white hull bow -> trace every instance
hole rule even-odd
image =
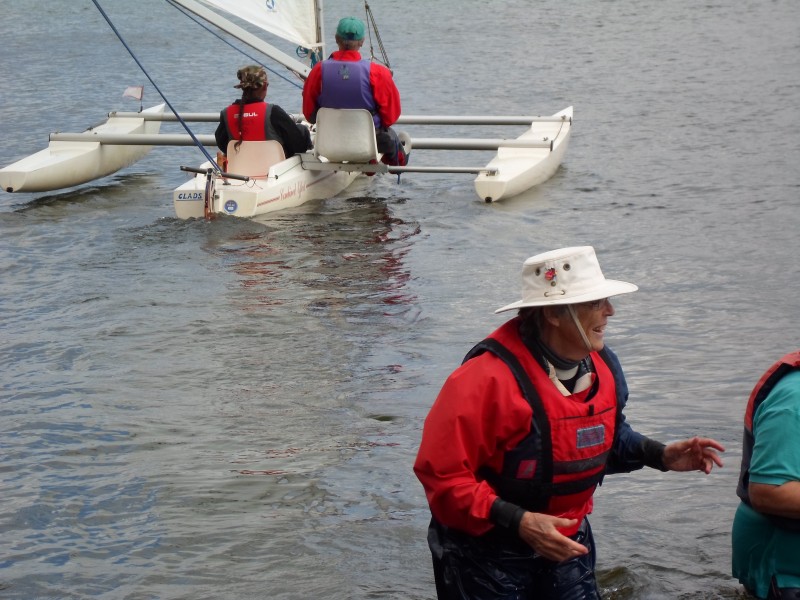
[[[554,121],[533,122],[530,129],[516,139],[522,141],[549,141],[552,145],[548,148],[499,147],[495,158],[487,165],[487,169],[496,169],[496,173],[481,173],[476,178],[474,184],[477,195],[488,203],[494,201],[518,195],[552,177],[561,165],[570,138],[573,106],[553,115]]]
[[[0,188],[8,192],[42,192],[71,187],[101,178],[133,164],[150,152],[153,146],[129,145],[110,145],[89,139],[88,141],[50,141],[47,148],[20,160],[0,170]],[[161,121],[147,119],[142,117],[111,117],[104,123],[88,131],[87,135],[125,135],[158,134]],[[145,110],[143,114],[161,114],[164,110],[164,103]]]

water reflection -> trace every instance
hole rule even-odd
[[[337,312],[349,319],[358,319],[360,313],[372,313],[378,305],[409,306],[416,298],[405,289],[411,274],[403,263],[412,238],[420,233],[419,224],[394,217],[386,199],[367,197],[331,201],[321,210],[283,213],[272,219],[252,223],[225,217],[214,224],[220,229],[210,236],[203,250],[220,257],[226,267],[237,275],[239,290],[233,293],[236,306],[247,314],[296,303],[298,288],[304,291],[300,300],[306,311],[319,315]]]

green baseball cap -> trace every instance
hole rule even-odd
[[[361,20],[355,17],[345,17],[340,20],[337,27],[336,34],[340,38],[348,40],[360,40],[364,38],[365,32],[365,25]]]

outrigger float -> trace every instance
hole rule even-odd
[[[400,167],[381,164],[369,111],[320,109],[315,126],[296,115],[294,120],[309,127],[314,145],[312,150],[286,159],[278,142],[243,142],[238,150],[229,145],[225,170],[204,150],[217,147],[213,135],[194,135],[186,124],[192,122],[218,122],[220,113],[177,113],[167,101],[171,112],[166,112],[164,103],[139,112],[110,112],[105,122],[82,133],[52,133],[47,148],[0,170],[0,187],[7,192],[41,192],[77,186],[111,174],[138,161],[155,146],[199,146],[209,160],[197,167],[180,167],[194,176],[173,191],[174,212],[178,218],[210,217],[218,213],[249,217],[297,206],[306,202],[333,197],[347,188],[360,175],[382,173],[464,173],[476,175],[474,185],[477,195],[488,203],[515,196],[549,179],[560,168],[571,134],[573,111],[572,106],[549,116],[401,116],[395,127],[435,125],[488,126],[524,125],[528,128],[516,138],[430,138],[402,136],[408,150],[414,149],[413,160],[418,160],[420,150],[452,150],[495,151],[495,155],[486,166],[469,167],[412,165]],[[259,0],[203,0],[203,4],[231,12],[274,34],[322,54],[321,6],[314,0],[295,0],[294,15],[303,21],[307,38],[278,21]],[[193,0],[170,0],[273,58],[304,79],[311,68],[278,50]],[[162,122],[181,122],[188,134],[159,133]],[[246,18],[240,12],[249,7],[250,12]]]

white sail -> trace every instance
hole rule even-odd
[[[317,9],[315,0],[199,0],[203,3],[234,15],[272,34],[309,49],[315,49],[320,46],[321,42],[318,38],[319,32],[317,24]]]

